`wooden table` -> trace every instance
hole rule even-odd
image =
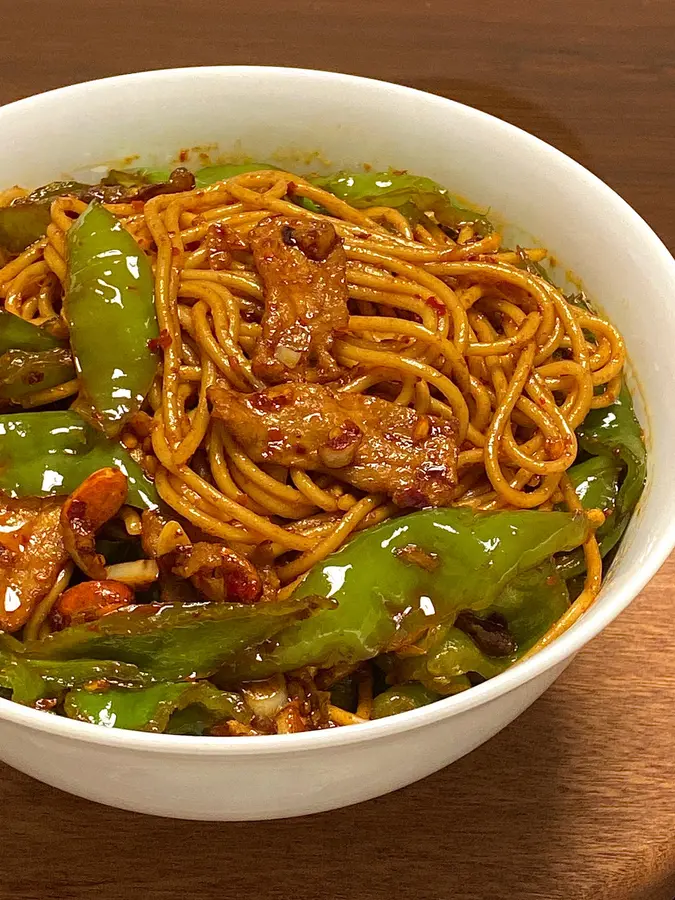
[[[350,809],[296,821],[241,825],[197,824],[147,818],[100,807],[47,788],[3,766],[0,770],[1,833],[0,900],[111,898],[314,900],[405,898],[420,900],[671,900],[675,895],[675,560],[671,560],[627,613],[588,648],[546,696],[496,738],[450,768],[399,793]],[[675,3],[671,0],[544,0],[538,4],[517,0],[501,4],[435,0],[220,0],[79,0],[56,3],[4,1],[0,23],[0,103],[71,82],[139,69],[198,64],[256,63],[336,69],[405,83],[477,106],[535,133],[583,163],[623,194],[671,246],[675,246],[675,55]]]

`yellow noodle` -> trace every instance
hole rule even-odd
[[[312,504],[328,512],[335,512],[338,508],[338,504],[334,497],[316,484],[306,471],[296,468],[291,468],[290,472],[292,480],[297,489]]]
[[[23,635],[24,640],[34,640],[41,636],[40,632],[57,600],[67,587],[73,574],[75,564],[69,560],[60,571],[53,585],[46,595],[33,610],[28,621],[24,626]]]
[[[29,394],[23,397],[20,404],[26,409],[44,406],[65,399],[74,395],[79,391],[79,383],[76,378],[55,387],[46,389]]]
[[[283,583],[290,581],[307,571],[317,562],[324,558],[341,546],[359,522],[372,510],[382,502],[382,498],[377,495],[365,497],[356,503],[347,511],[333,531],[329,534],[312,549],[292,562],[286,564],[279,569],[279,575]]]
[[[234,250],[228,269],[211,269],[213,227],[247,242],[253,228],[269,215],[332,223],[344,244],[351,318],[332,349],[345,370],[333,389],[349,393],[375,392],[419,413],[457,421],[460,479],[452,494],[454,504],[481,509],[551,507],[563,500],[576,509],[566,474],[577,455],[575,430],[592,408],[604,408],[618,398],[626,355],[624,342],[614,327],[585,309],[569,303],[557,289],[522,267],[523,257],[540,262],[548,253],[540,248],[513,251],[502,248],[500,234],[479,235],[467,224],[453,240],[430,214],[414,225],[398,210],[382,206],[359,210],[293,173],[270,170],[240,174],[206,188],[155,197],[144,204],[125,202],[106,205],[146,251],[154,268],[156,309],[160,330],[164,333],[162,366],[147,398],[154,415],[151,437],[131,435],[165,502],[197,528],[246,551],[265,542],[287,595],[307,570],[345,542],[352,533],[393,516],[398,509],[382,497],[365,496],[332,477],[255,462],[212,415],[207,390],[220,379],[241,395],[263,387],[250,362],[263,333],[264,287],[248,251]],[[59,316],[66,279],[66,231],[87,206],[73,196],[54,199],[47,235],[0,269],[0,295],[8,311],[37,323]],[[589,575],[583,593],[539,646],[553,639],[592,603],[602,573],[596,545],[591,537],[584,547]],[[73,395],[80,385],[76,381],[26,396],[23,406],[43,406]],[[126,507],[122,515],[130,533],[138,533],[138,515]],[[0,195],[0,206],[24,194],[17,188]],[[370,716],[365,689],[359,720]],[[293,202],[302,197],[317,205],[309,210]]]

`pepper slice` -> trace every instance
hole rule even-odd
[[[127,170],[110,169],[106,177],[101,180],[101,184],[107,186],[120,186],[130,188],[142,187],[143,185],[165,183],[169,181],[171,171],[168,169],[159,169],[139,168]]]
[[[74,378],[75,374],[71,355],[66,343],[53,336],[48,327],[39,327],[5,310],[0,310],[0,401],[21,403],[22,399],[36,392],[54,387]]]
[[[442,695],[430,690],[420,683],[408,683],[391,687],[380,694],[373,700],[372,718],[377,719],[416,709],[434,702],[442,697]]]
[[[160,361],[148,343],[160,335],[154,304],[153,275],[149,261],[134,239],[124,228],[119,220],[95,201],[88,206],[67,233],[68,277],[64,301],[64,310],[70,331],[70,340],[82,387],[75,408],[110,437],[117,436],[125,423],[140,407],[154,379]]]
[[[32,705],[39,699],[61,697],[66,690],[80,687],[93,681],[104,681],[109,684],[124,686],[140,686],[149,681],[148,676],[141,672],[134,665],[107,660],[86,659],[45,661],[28,659],[22,653],[13,651],[4,646],[0,646],[0,687],[10,692],[11,698],[16,702],[26,705]],[[7,642],[7,636],[3,636],[3,641]]]
[[[75,371],[70,353],[67,349],[56,348],[39,352],[31,352],[20,350],[10,350],[0,356],[0,402],[22,405],[34,393],[56,387],[75,378]]]
[[[476,673],[486,680],[502,672],[516,661],[516,653],[509,657],[490,657],[480,650],[471,638],[456,626],[442,626],[434,635],[429,648],[424,655],[411,657],[400,660],[395,667],[396,677],[405,680],[417,680],[428,689],[442,694],[449,695],[463,691],[472,685],[466,673]]]
[[[607,407],[591,410],[577,430],[580,449],[593,456],[569,469],[568,476],[585,508],[597,507],[605,511],[607,519],[596,534],[603,558],[616,546],[627,527],[644,488],[647,466],[644,439],[640,425],[635,415],[631,395],[624,384],[614,404]],[[585,561],[581,550],[561,557],[558,561],[559,572],[567,579],[579,576],[585,571]]]
[[[618,510],[618,500],[620,493],[624,467],[619,459],[613,456],[594,456],[568,469],[568,477],[584,508],[599,508],[605,513],[606,520],[596,533],[600,552],[603,558],[616,546],[628,523],[630,516],[630,511],[626,514],[620,514]],[[579,548],[569,553],[560,555],[556,561],[557,569],[561,576],[567,580],[581,575],[585,572],[586,564],[583,550]]]
[[[554,553],[579,546],[590,532],[587,520],[582,516],[559,512],[529,510],[512,512],[480,513],[467,509],[450,508],[426,510],[393,520],[357,535],[347,545],[311,570],[292,596],[320,595],[338,602],[338,609],[321,611],[306,621],[294,624],[277,634],[270,650],[246,654],[217,676],[222,683],[257,679],[309,665],[330,666],[350,665],[407,644],[430,627],[453,619],[461,609],[485,610],[490,607],[513,579],[548,560]],[[440,562],[432,570],[408,561],[408,555],[400,552],[411,544]]]
[[[12,497],[39,497],[70,494],[92,473],[109,466],[116,466],[128,477],[127,503],[141,509],[158,507],[160,500],[152,482],[146,477],[140,466],[120,444],[105,437],[85,423],[77,413],[69,411],[22,412],[0,415],[0,490]]]
[[[54,337],[46,326],[37,326],[28,321],[4,310],[0,310],[0,354],[15,350],[27,352],[40,352],[67,347],[67,342]]]
[[[622,519],[630,516],[640,497],[646,480],[646,450],[641,427],[635,415],[631,395],[624,383],[616,401],[608,407],[591,410],[577,430],[580,448],[590,454],[596,456],[609,456],[622,461],[627,470],[617,498],[617,513]]]
[[[140,690],[111,689],[102,691],[92,691],[85,688],[71,691],[65,698],[64,711],[68,717],[107,727],[154,732],[164,732],[175,713],[190,710],[198,706],[199,718],[204,729],[229,718],[246,723],[252,718],[241,696],[237,693],[220,691],[207,682],[159,684]],[[172,732],[176,733],[181,729],[177,728]]]
[[[477,233],[484,235],[492,231],[492,225],[484,215],[458,204],[445,189],[429,178],[391,170],[384,172],[338,172],[327,176],[310,178],[313,184],[331,193],[357,208],[380,206],[396,208],[413,221],[421,219],[424,213],[431,212],[439,224],[457,230],[467,223],[473,225]]]
[[[25,646],[27,657],[36,660],[88,658],[111,659],[133,663],[157,681],[176,681],[183,678],[206,677],[224,663],[233,663],[240,654],[249,648],[257,647],[281,629],[293,622],[306,617],[330,604],[321,598],[303,597],[279,603],[260,604],[253,606],[223,603],[196,603],[146,604],[122,609],[104,616],[94,622],[68,627],[41,640],[28,642]]]
[[[0,210],[0,248],[11,254],[18,254],[45,235],[51,218],[50,207],[52,200],[60,196],[75,194],[88,186],[81,182],[65,182],[51,183],[37,189],[27,196]]]

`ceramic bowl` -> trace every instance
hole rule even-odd
[[[621,198],[584,168],[543,142],[498,119],[452,101],[395,85],[335,73],[260,67],[212,67],[146,72],[75,85],[19,101],[0,109],[0,184],[33,186],[139,155],[141,163],[162,164],[188,147],[200,152],[279,160],[299,168],[324,164],[343,169],[360,164],[407,169],[430,177],[532,235],[555,254],[563,269],[572,270],[626,338],[640,415],[649,441],[649,476],[645,493],[596,604],[570,631],[534,658],[467,692],[409,713],[359,726],[312,733],[243,739],[155,735],[102,728],[73,721],[0,700],[0,757],[14,767],[52,785],[102,803],[158,815],[209,820],[241,820],[296,816],[356,803],[402,787],[437,770],[477,747],[514,719],[556,679],[577,653],[627,606],[659,568],[675,544],[675,484],[671,459],[675,436],[675,405],[664,401],[675,380],[675,262],[655,234]]]

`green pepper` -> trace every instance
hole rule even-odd
[[[90,682],[102,680],[109,683],[126,686],[147,684],[149,680],[148,676],[140,672],[136,666],[115,661],[88,659],[46,661],[42,660],[37,661],[26,657],[21,644],[17,652],[7,646],[6,636],[3,635],[0,647],[0,686],[10,691],[13,701],[32,706],[38,699],[58,697],[67,690],[80,687]]]
[[[135,664],[156,681],[174,681],[182,679],[207,677],[223,664],[232,662],[247,649],[259,646],[290,623],[303,619],[318,609],[325,608],[329,601],[306,596],[281,603],[256,604],[251,606],[222,603],[192,603],[146,604],[118,610],[102,617],[94,622],[70,627],[25,645],[27,657],[33,659],[72,659],[81,658],[112,659]]]
[[[141,690],[108,689],[100,692],[83,689],[74,690],[67,694],[64,704],[65,714],[71,718],[107,727],[153,732],[165,732],[175,716],[183,712],[191,713],[196,712],[203,729],[227,719],[235,719],[241,722],[250,722],[251,715],[239,693],[220,691],[207,682],[157,684]],[[194,718],[181,717],[170,730],[174,733],[184,733],[187,721],[194,728]]]
[[[509,631],[518,645],[518,656],[523,654],[530,647],[534,645],[565,612],[569,606],[569,591],[566,581],[557,570],[556,565],[549,560],[539,566],[521,574],[506,586],[492,606],[486,611],[486,615],[497,612],[506,620]]]
[[[489,679],[502,672],[517,660],[516,654],[506,657],[490,657],[480,650],[471,638],[458,628],[451,626],[442,626],[433,634],[433,640],[424,655],[407,657],[398,661],[395,670],[397,679],[419,681],[429,690],[445,694],[453,694],[469,688],[472,684],[466,675],[470,672],[479,674],[482,678]]]
[[[67,348],[67,342],[54,337],[48,328],[44,326],[37,326],[15,315],[4,310],[0,310],[0,354],[15,350],[30,352],[39,352]]]
[[[360,173],[340,172],[323,177],[315,177],[311,179],[313,183],[357,208],[365,208],[373,206],[384,206],[398,209],[410,218],[419,220],[424,213],[433,213],[437,222],[456,231],[466,224],[472,224],[479,234],[487,234],[493,230],[490,222],[485,216],[473,210],[461,206],[454,201],[447,190],[428,178],[391,170],[386,172],[376,172]]]
[[[63,308],[70,330],[70,340],[81,383],[81,392],[75,407],[110,437],[118,435],[128,418],[140,408],[156,374],[159,361],[149,342],[158,337],[159,332],[154,303],[152,268],[146,256],[118,219],[99,204],[92,202],[69,230],[67,238],[68,276]]]
[[[18,254],[45,235],[51,219],[49,204],[41,204],[11,205],[0,209],[0,248],[13,255]]]
[[[70,352],[66,349],[56,348],[51,350],[36,352],[29,352],[21,350],[10,350],[0,356],[0,402],[20,403],[25,398],[37,392],[56,387],[75,378],[75,370]]]
[[[67,343],[55,337],[47,327],[38,327],[3,309],[0,313],[0,401],[20,401],[24,396],[59,385],[74,378],[75,373]]]
[[[646,476],[646,451],[641,428],[635,415],[630,394],[624,384],[616,402],[608,407],[590,411],[577,431],[580,451],[591,454],[591,458],[578,463],[569,470],[568,475],[585,508],[601,508],[608,518],[596,533],[602,557],[606,556],[617,545],[627,526],[644,487]],[[567,579],[579,577],[585,570],[585,560],[582,552],[578,550],[561,556],[558,561],[558,571]]]
[[[594,456],[572,467],[567,474],[583,506],[588,509],[595,508],[602,510],[606,516],[605,523],[595,532],[601,554],[604,558],[617,544],[629,521],[629,515],[620,515],[617,511],[621,482],[625,468],[616,456]],[[585,560],[583,552],[580,548],[570,553],[561,554],[556,561],[559,573],[566,579],[577,577],[585,572]]]
[[[278,167],[265,163],[253,163],[213,165],[202,168],[195,172],[195,188],[203,188],[217,182],[226,180],[240,174],[254,171],[274,169]],[[139,169],[123,170],[111,169],[108,174],[101,182],[105,185],[121,185],[130,187],[169,182],[170,170],[154,170],[146,168]]]
[[[77,194],[90,186],[70,181],[49,184],[37,189],[25,197],[4,208],[0,208],[0,248],[12,254],[18,254],[45,235],[51,219],[50,208],[52,200],[60,196]]]
[[[542,636],[569,608],[569,594],[567,584],[549,559],[540,565],[520,574],[507,584],[496,600],[482,615],[487,616],[497,613],[506,620],[509,633],[516,640],[517,648],[513,653],[503,657],[488,656],[465,632],[454,626],[442,626],[432,635],[424,655],[408,656],[395,660],[394,669],[396,680],[421,682],[430,689],[449,694],[471,687],[467,673],[476,673],[487,679],[499,674],[511,665]]]
[[[635,507],[641,495],[646,479],[646,452],[642,430],[635,415],[631,396],[624,383],[618,399],[611,405],[605,408],[591,410],[577,430],[577,434],[580,448],[591,455],[608,456],[620,460],[626,466],[626,474],[619,491],[617,499],[617,515],[622,518],[630,515]]]
[[[390,687],[373,699],[372,718],[377,719],[416,709],[434,702],[443,696],[435,691],[430,690],[420,683],[407,683]]]
[[[215,722],[213,716],[205,707],[198,704],[193,704],[185,708],[173,712],[163,732],[169,734],[199,736],[208,735]]]
[[[52,182],[37,188],[25,197],[18,201],[14,201],[16,206],[33,203],[45,203],[50,204],[55,198],[66,196],[75,196],[77,197],[91,189],[92,185],[77,181],[69,180],[60,182]]]
[[[125,187],[139,187],[150,184],[158,184],[168,182],[171,174],[170,170],[166,169],[157,170],[146,168],[140,168],[127,170],[115,169],[114,168],[109,170],[108,174],[101,180],[101,184],[108,186],[119,185]]]
[[[334,705],[348,711],[355,712],[358,704],[358,687],[357,682],[354,676],[350,675],[338,681],[330,687],[330,702]]]
[[[128,478],[128,503],[139,508],[156,508],[160,502],[156,490],[139,465],[122,445],[105,437],[85,423],[76,412],[62,411],[22,412],[0,415],[0,490],[12,497],[48,496],[72,493],[92,472],[108,466],[117,466]]]
[[[518,258],[514,265],[519,268],[542,279],[555,286],[549,274],[542,264],[530,258],[525,250],[516,245],[515,252]]]
[[[250,162],[252,163],[216,165],[205,167],[199,170],[195,174],[195,184],[196,188],[202,188],[208,186],[217,182],[226,180],[240,174],[262,170],[278,169],[278,167],[266,163],[262,163]]]
[[[338,601],[337,609],[323,611],[278,633],[270,650],[247,653],[217,676],[225,683],[262,678],[308,665],[328,667],[359,662],[408,642],[431,626],[453,619],[461,609],[483,610],[491,606],[512,579],[550,558],[554,553],[580,546],[590,530],[584,517],[560,512],[530,511],[479,513],[462,508],[423,510],[382,524],[359,534],[337,552],[313,568],[294,593],[295,599],[318,594]],[[405,548],[412,543],[435,562],[428,570],[405,559]]]
[[[614,510],[617,504],[623,467],[620,460],[612,456],[595,456],[575,465],[566,472],[584,508],[589,509]]]

